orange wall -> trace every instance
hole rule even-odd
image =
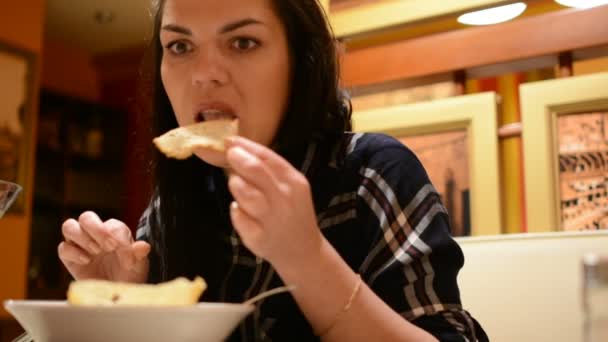
[[[99,77],[91,56],[85,51],[67,44],[47,37],[44,41],[43,51],[42,72],[42,87],[59,93],[94,101],[99,101],[101,96]]]
[[[575,62],[573,66],[575,76],[590,74],[602,72],[608,72],[608,57],[599,58],[595,59],[579,61]]]
[[[40,53],[42,46],[42,36],[45,4],[45,0],[22,0],[18,1],[3,1],[0,17],[0,41],[38,53]]]
[[[30,172],[25,188],[26,207],[24,215],[12,216],[8,215],[0,220],[0,302],[9,298],[24,298],[26,294],[26,277],[31,217],[33,172]],[[34,118],[32,127],[36,128],[40,74],[40,56],[42,48],[42,40],[44,13],[45,8],[43,0],[21,0],[5,2],[0,13],[0,42],[30,51],[35,54],[37,61],[33,99]],[[27,156],[22,156],[33,161],[34,157],[35,145],[33,139],[36,132],[26,135],[33,138],[27,143],[30,148]],[[0,318],[7,317],[7,313],[0,307]]]

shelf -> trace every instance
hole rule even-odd
[[[36,154],[38,159],[38,157],[47,158],[63,158],[64,156],[64,152],[60,150],[56,150],[49,147],[45,145],[38,144],[36,148]]]
[[[68,280],[63,273],[64,269],[57,257],[57,245],[61,239],[61,223],[68,218],[78,218],[83,212],[91,210],[97,213],[104,221],[110,218],[121,219],[126,198],[125,159],[127,118],[125,113],[102,105],[64,96],[42,89],[40,99],[40,129],[38,129],[32,225],[32,236],[29,260],[31,272],[28,287],[29,294],[35,297],[60,297],[64,292]]]
[[[72,155],[68,157],[68,167],[76,169],[121,169],[123,164],[122,160],[107,158],[92,158],[87,156],[81,155]]]
[[[62,197],[60,200],[54,199],[38,196],[34,197],[33,210],[38,213],[44,211],[61,211],[65,204]]]
[[[78,215],[86,211],[92,211],[99,214],[101,213],[110,214],[113,216],[120,215],[122,212],[122,206],[118,205],[114,206],[102,203],[94,205],[89,205],[81,203],[73,202],[68,202],[65,206],[66,212],[72,214],[74,217],[73,213]]]

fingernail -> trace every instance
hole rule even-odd
[[[236,157],[243,161],[246,160],[250,160],[256,158],[243,148],[239,146],[237,146],[233,148],[233,153]]]
[[[89,258],[85,256],[79,256],[79,260],[84,264],[88,264],[90,262],[90,258]]]
[[[89,245],[89,249],[95,254],[99,254],[101,251],[100,247],[96,244],[98,243],[92,243]]]
[[[233,201],[230,206],[230,207],[232,210],[236,210],[240,208],[239,207],[238,202],[234,201]]]

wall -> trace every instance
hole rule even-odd
[[[27,261],[31,215],[33,173],[30,172],[28,181],[24,184],[26,190],[24,194],[26,201],[25,215],[12,216],[8,215],[0,221],[0,302],[8,298],[24,298],[26,294],[26,279]],[[23,0],[8,2],[4,5],[0,14],[0,42],[30,51],[36,56],[37,61],[33,99],[34,117],[33,127],[36,127],[40,76],[40,59],[42,48],[42,37],[45,6],[43,0]],[[27,143],[30,147],[28,155],[24,157],[34,161],[35,145],[33,140]],[[0,319],[8,317],[7,313],[0,307]],[[35,131],[27,136],[34,137]]]
[[[39,54],[42,46],[42,36],[44,12],[45,8],[43,0],[23,0],[19,1],[5,2],[0,17],[0,40],[6,43],[15,45]]]
[[[127,143],[128,149],[125,153],[125,176],[127,180],[127,199],[124,205],[125,209],[124,215],[121,219],[134,231],[141,215],[149,201],[150,193],[150,176],[148,168],[150,155],[152,138],[150,130],[149,88],[145,88],[139,75],[140,70],[146,75],[145,80],[149,76],[144,66],[148,64],[142,62],[146,47],[135,47],[95,56],[94,63],[97,69],[101,86],[101,102],[105,104],[124,111],[127,115]]]
[[[96,102],[100,100],[101,96],[100,84],[98,74],[93,63],[92,57],[86,51],[69,45],[63,42],[47,37],[45,37],[43,44],[42,78],[41,82],[44,89],[48,89],[60,93]]]
[[[608,57],[601,58],[593,59],[588,60],[578,61],[573,64],[573,71],[575,76],[591,74],[600,72],[604,72],[608,71]]]

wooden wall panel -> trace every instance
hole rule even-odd
[[[556,56],[561,52],[608,46],[608,25],[599,24],[608,22],[608,5],[585,10],[566,10],[537,16],[493,26],[471,28],[423,37],[354,51],[346,53],[342,61],[342,73],[345,86],[361,86],[405,79],[419,78],[461,70],[468,70],[495,65],[499,65],[501,74],[510,70],[508,64],[518,62],[517,68],[525,68],[525,60],[532,61],[534,67],[553,62],[553,58],[542,58]],[[490,74],[492,70],[485,70],[485,74]]]

